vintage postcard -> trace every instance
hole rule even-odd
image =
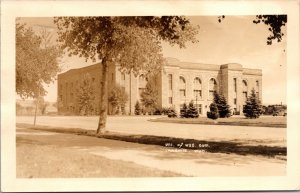
[[[299,1],[119,1],[3,1],[1,5],[1,191],[158,191],[295,190],[300,189],[300,160],[299,93]]]

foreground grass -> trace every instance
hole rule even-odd
[[[287,148],[285,147],[270,146],[260,145],[243,145],[242,143],[229,141],[210,141],[190,139],[184,139],[172,137],[168,137],[145,135],[129,135],[117,133],[107,132],[97,136],[94,130],[90,130],[70,128],[64,128],[41,126],[33,127],[32,125],[22,124],[16,124],[22,127],[34,130],[39,130],[51,132],[63,133],[81,135],[97,137],[101,138],[117,140],[136,143],[145,144],[157,145],[172,148],[176,148],[191,149],[205,151],[213,153],[233,153],[241,155],[256,155],[272,157],[281,156],[286,156],[287,152]]]
[[[171,118],[165,117],[154,119],[150,119],[150,121],[157,122],[177,123],[188,124],[197,124],[218,125],[224,125],[245,126],[266,127],[271,127],[286,128],[287,126],[287,118],[282,116],[275,116],[277,117],[269,116],[263,116],[257,119],[248,119],[244,117],[236,117],[224,118],[220,118],[216,120],[209,119],[206,117],[201,117],[193,119],[185,118]]]
[[[130,162],[113,160],[108,159],[104,157],[78,151],[57,146],[42,144],[32,144],[22,137],[17,137],[16,159],[17,165],[16,164],[17,178],[75,178],[98,177],[169,177],[182,176],[182,175],[167,171],[164,171],[150,168]]]

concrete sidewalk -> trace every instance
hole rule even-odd
[[[251,145],[262,145],[286,147],[286,128],[257,127],[237,126],[215,125],[187,124],[152,122],[147,120],[159,117],[157,116],[113,116],[107,118],[107,129],[108,131],[126,134],[148,135],[172,137],[180,138],[215,141],[233,141]],[[39,116],[37,119],[37,125],[52,126],[71,128],[79,128],[92,130],[96,130],[98,121],[98,117],[67,116]],[[17,123],[33,123],[33,117],[17,117]]]

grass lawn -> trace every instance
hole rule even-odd
[[[220,118],[216,120],[209,119],[206,117],[201,117],[193,119],[194,118],[171,118],[165,117],[154,119],[150,119],[150,121],[159,122],[182,123],[183,124],[197,124],[218,125],[226,125],[245,126],[266,127],[275,127],[286,128],[287,126],[287,117],[281,116],[261,116],[260,118],[254,119],[248,119],[244,117],[232,116],[234,117],[226,118]]]
[[[89,136],[102,138],[122,141],[135,143],[157,145],[165,147],[167,143],[172,143],[174,148],[177,148],[176,144],[183,144],[182,148],[187,149],[198,149],[213,153],[233,153],[241,155],[258,155],[270,157],[285,156],[287,151],[286,147],[273,146],[259,145],[250,145],[232,141],[213,141],[190,139],[184,139],[172,137],[155,136],[147,135],[131,135],[109,132],[100,135],[96,135],[95,130],[88,130],[77,128],[65,128],[42,126],[34,126],[26,124],[17,124],[18,127],[34,130],[62,133]],[[186,146],[188,144],[195,144],[192,147]],[[208,146],[203,147],[201,146],[205,144]]]
[[[45,142],[42,144],[37,143],[23,136],[21,137],[17,136],[16,161],[16,166],[17,178],[65,178],[108,177],[172,177],[183,176],[183,175],[171,172],[151,168],[131,162],[117,160],[113,160],[100,156],[93,155],[89,153],[68,148],[48,144]]]

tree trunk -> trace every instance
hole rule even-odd
[[[34,127],[36,124],[37,110],[38,108],[38,99],[36,99],[35,113],[34,116]]]
[[[105,129],[107,117],[107,101],[108,99],[107,94],[108,96],[107,90],[107,86],[108,70],[108,66],[107,61],[108,60],[104,59],[102,61],[101,77],[100,90],[99,109],[99,121],[97,130],[97,134],[103,133]]]

